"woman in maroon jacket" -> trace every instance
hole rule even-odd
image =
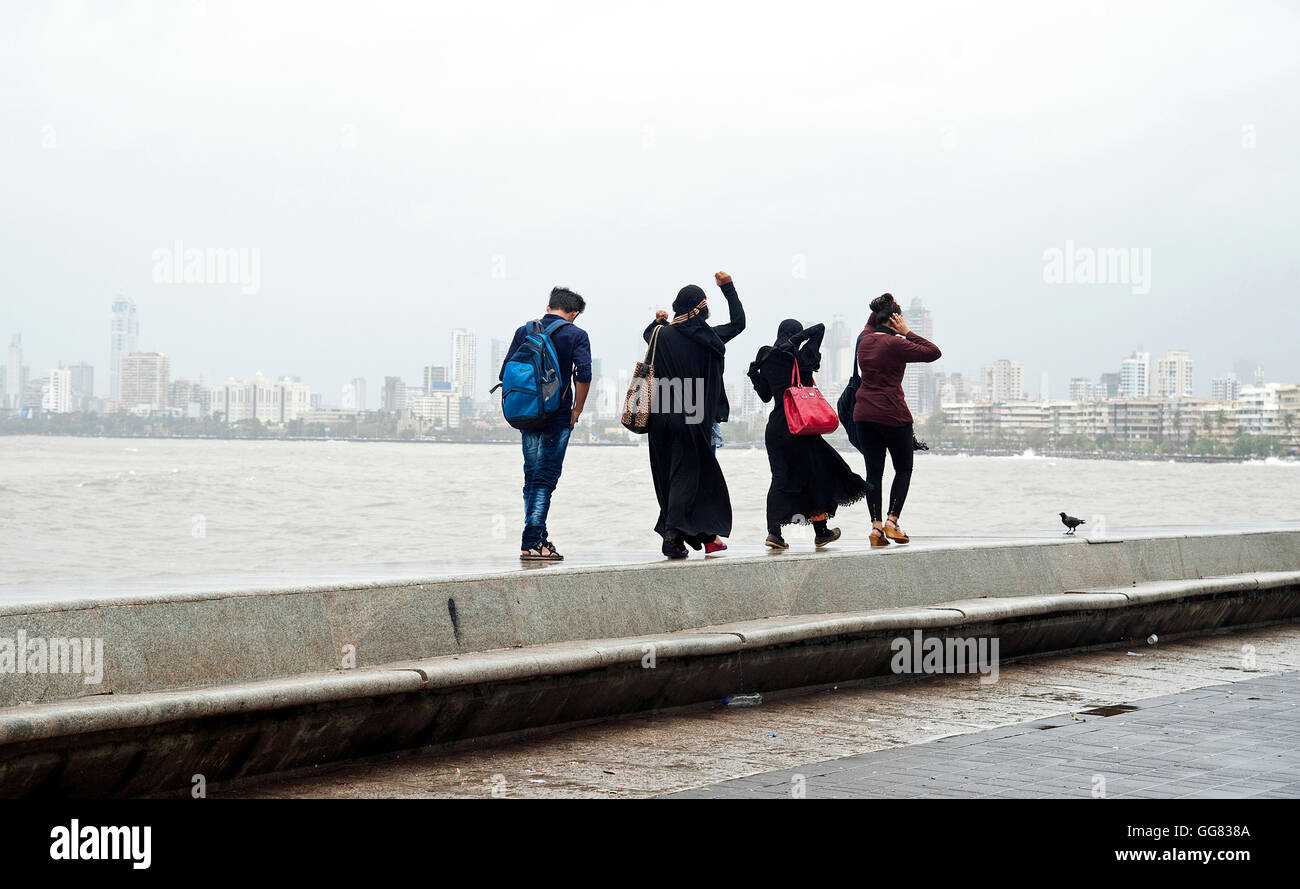
[[[902,385],[906,363],[937,361],[942,355],[938,347],[909,329],[903,317],[901,306],[887,292],[871,302],[872,315],[858,342],[856,356],[861,378],[854,405],[853,416],[860,445],[865,457],[869,490],[867,498],[872,520],[871,546],[886,546],[890,541],[906,544],[910,540],[897,523],[909,488],[913,462],[913,419],[905,400]],[[890,456],[894,471],[887,519],[882,523],[882,485],[886,450]]]

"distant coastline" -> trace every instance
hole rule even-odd
[[[1231,455],[1204,455],[1169,453],[1054,450],[1049,448],[994,448],[964,447],[960,448],[933,448],[928,451],[918,452],[918,456],[953,457],[975,456],[986,457],[1064,459],[1076,460],[1165,463],[1242,464],[1273,462],[1300,463],[1299,458],[1282,456],[1266,458]],[[482,439],[470,440],[454,437],[397,438],[387,437],[276,436],[258,437],[238,437],[199,434],[181,435],[58,432],[32,433],[0,432],[3,437],[104,439],[109,440],[183,440],[261,442],[310,442],[432,444],[460,444],[518,446],[518,439]],[[605,441],[584,442],[573,440],[570,447],[600,447],[633,448],[642,447],[642,442]],[[725,450],[764,450],[763,442],[730,442],[723,446]],[[852,454],[857,453],[843,441],[831,441],[839,452]]]

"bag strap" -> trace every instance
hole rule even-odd
[[[793,356],[793,365],[791,383],[791,387],[802,387],[800,371],[799,370],[799,364],[797,356]]]
[[[852,372],[850,383],[860,384],[861,378],[858,364],[857,353],[858,348],[865,334],[863,333],[856,338],[853,356],[853,374]]]
[[[664,328],[665,325],[656,325],[651,334],[646,353],[645,364],[649,365],[653,365],[654,361],[654,357],[657,352],[657,340],[660,333]]]
[[[544,328],[543,332],[549,337],[556,330],[562,326],[570,324],[568,320],[561,318]],[[540,325],[540,321],[536,322],[541,326]]]

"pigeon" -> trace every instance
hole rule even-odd
[[[1068,528],[1066,535],[1073,535],[1079,525],[1086,524],[1085,520],[1068,515],[1064,512],[1060,512],[1061,522]]]

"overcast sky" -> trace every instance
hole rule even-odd
[[[728,377],[736,379],[782,318],[829,322],[838,313],[859,328],[873,296],[919,297],[933,310],[942,370],[972,373],[1000,356],[1022,361],[1031,393],[1045,370],[1062,398],[1069,378],[1111,372],[1133,348],[1190,350],[1200,391],[1240,358],[1259,359],[1271,379],[1300,381],[1297,296],[1300,291],[1300,10],[1287,3],[642,4],[222,2],[5,2],[0,21],[0,337],[21,331],[32,372],[86,359],[107,392],[110,302],[120,293],[139,305],[142,348],[171,354],[174,377],[298,374],[331,403],[349,378],[367,377],[372,408],[385,374],[419,383],[422,365],[449,361],[451,327],[476,330],[484,380],[489,343],[540,312],[552,284],[571,285],[590,301],[582,320],[607,371],[639,360],[641,327],[686,282],[713,288],[713,271],[730,271],[747,306],[749,329],[729,346]],[[261,286],[155,284],[154,250],[185,245],[259,250]],[[1150,283],[1048,283],[1044,254],[1067,245],[1150,250]]]

